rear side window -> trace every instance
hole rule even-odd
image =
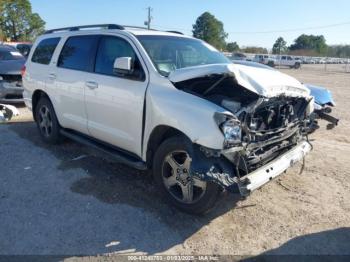
[[[95,52],[98,40],[98,36],[94,35],[86,35],[84,36],[75,36],[68,38],[63,48],[59,57],[58,63],[58,67],[77,70],[90,72],[93,71],[93,67]]]
[[[36,48],[33,54],[31,61],[36,63],[48,65],[50,62],[54,52],[60,40],[60,38],[49,38],[41,41]]]

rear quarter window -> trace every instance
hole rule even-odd
[[[4,61],[17,60],[24,60],[24,58],[18,51],[4,50],[0,50],[0,61]]]
[[[60,38],[49,38],[41,41],[37,46],[32,56],[31,62],[42,64],[48,65],[50,62],[54,52],[60,40]]]
[[[73,36],[68,39],[65,44],[63,48],[59,57],[58,63],[58,67],[76,70],[91,72],[93,71],[94,61],[99,36],[95,35],[86,35],[82,36]]]

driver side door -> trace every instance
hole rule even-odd
[[[100,39],[96,55],[94,71],[89,77],[86,82],[85,101],[88,120],[88,128],[90,135],[100,140],[124,150],[134,153],[136,155],[141,156],[141,148],[143,121],[144,98],[148,82],[148,77],[145,73],[145,65],[141,61],[134,45],[127,39],[120,36],[103,35]],[[115,59],[120,57],[131,57],[133,62],[134,71],[135,75],[115,75],[113,67]]]

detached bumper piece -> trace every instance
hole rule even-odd
[[[329,124],[327,126],[328,129],[331,129],[338,125],[339,119],[336,118],[330,115],[330,114],[332,111],[333,110],[329,107],[326,107],[319,110],[315,110],[315,114],[317,115],[317,118],[322,119],[329,122]]]
[[[14,116],[18,116],[19,114],[19,112],[16,107],[15,107],[11,105],[0,104],[0,123],[3,122],[9,121]]]
[[[310,151],[312,147],[308,142],[304,141],[287,152],[277,158],[266,165],[252,172],[241,178],[236,180],[241,196],[247,196],[251,192],[259,188],[273,179],[280,175],[290,167],[304,158],[306,154]]]

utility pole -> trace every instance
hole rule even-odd
[[[153,18],[151,15],[151,12],[154,10],[150,7],[147,8],[148,12],[148,16],[147,21],[144,22],[144,23],[147,27],[149,31],[151,27],[151,22]]]

